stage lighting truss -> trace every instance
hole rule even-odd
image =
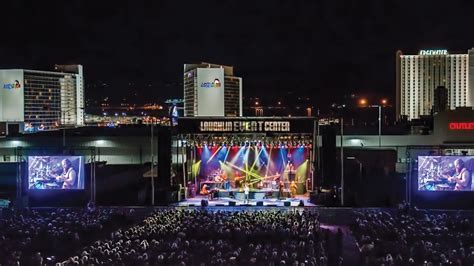
[[[264,147],[269,148],[312,148],[312,136],[303,134],[281,135],[268,136],[253,134],[255,135],[235,134],[222,135],[204,134],[197,134],[193,135],[189,134],[187,135],[178,136],[184,141],[182,143],[188,147],[202,147],[206,146],[210,147],[223,146],[227,146],[232,147],[236,146],[243,147],[256,147],[260,148]]]

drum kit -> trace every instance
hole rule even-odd
[[[443,173],[447,172],[440,164],[438,160],[434,158],[428,158],[420,163],[419,170],[419,190],[440,191],[450,191],[454,189],[455,183],[448,181],[450,180],[446,177],[450,175],[448,175]]]

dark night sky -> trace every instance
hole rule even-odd
[[[84,65],[86,81],[89,85],[107,83],[107,87],[87,88],[86,97],[96,97],[108,95],[129,97],[136,92],[139,96],[148,95],[147,99],[161,100],[172,96],[182,97],[182,64],[202,61],[234,65],[237,75],[244,78],[244,96],[284,95],[288,91],[294,91],[302,95],[312,96],[319,103],[334,100],[342,93],[366,93],[386,95],[393,99],[395,77],[395,53],[398,48],[408,53],[415,53],[424,48],[445,48],[452,52],[465,52],[474,45],[474,36],[469,30],[474,23],[474,3],[470,1],[387,1],[279,0],[239,1],[235,0],[189,1],[170,0],[164,1],[99,1],[95,0],[49,1],[18,0],[2,3],[2,39],[0,43],[0,68],[16,68],[49,69],[56,63],[79,63]]]

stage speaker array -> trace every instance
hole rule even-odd
[[[334,126],[325,126],[321,128],[322,143],[321,162],[321,172],[319,185],[326,186],[336,183],[336,158],[337,160],[336,151],[336,131]]]

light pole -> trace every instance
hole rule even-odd
[[[380,105],[378,105],[378,115],[379,129],[378,127],[379,133],[379,148],[381,148],[381,113],[382,109]]]
[[[371,105],[368,107],[373,108],[378,108],[378,133],[379,137],[378,140],[379,144],[379,148],[381,148],[382,139],[381,136],[381,122],[382,122],[381,118],[382,110],[382,106],[380,105]]]
[[[343,136],[344,134],[343,129],[344,121],[343,123],[343,119],[341,116],[340,125],[340,134],[340,153],[341,169],[341,206],[344,206],[344,155],[343,146],[344,148],[343,140]]]
[[[152,119],[151,126],[151,137],[150,141],[151,147],[151,177],[152,199],[152,206],[156,205],[155,204],[155,194],[154,171],[154,162],[153,141],[154,135],[153,128],[154,126],[153,121]]]

